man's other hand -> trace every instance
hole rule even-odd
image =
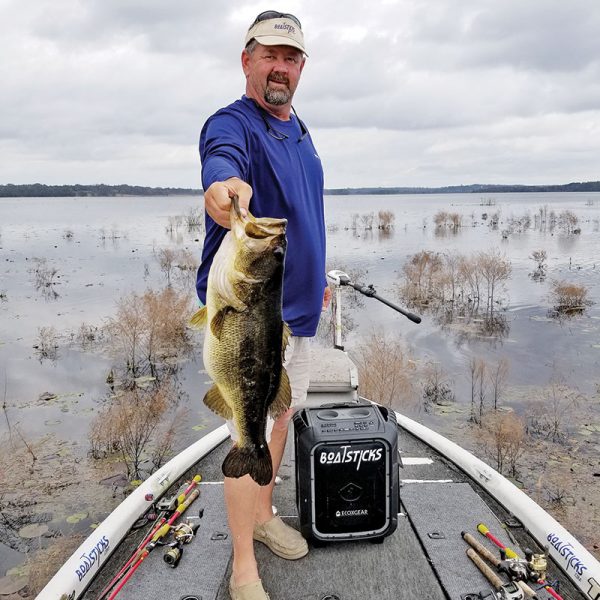
[[[332,291],[330,287],[326,286],[324,290],[324,294],[323,298],[322,309],[323,311],[327,310],[330,304],[332,297]]]

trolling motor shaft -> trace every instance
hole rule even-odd
[[[335,334],[335,347],[343,351],[341,331],[341,286],[349,286],[367,297],[374,298],[403,315],[413,322],[417,324],[421,323],[421,317],[400,307],[379,295],[372,284],[365,286],[352,282],[347,274],[340,270],[332,270],[327,273],[327,279],[336,287]]]

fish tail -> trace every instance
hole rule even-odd
[[[262,486],[269,484],[272,478],[273,472],[271,455],[268,446],[265,444],[263,448],[233,446],[223,462],[222,469],[223,473],[226,477],[237,478],[250,474],[253,480]]]

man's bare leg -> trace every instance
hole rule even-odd
[[[275,481],[281,462],[287,439],[289,421],[294,413],[293,409],[288,409],[274,424],[269,445],[273,467],[273,476],[271,481],[268,485],[260,487],[258,495],[258,500],[256,512],[256,523],[263,523],[269,520],[274,516],[272,509],[273,502],[272,500]]]
[[[260,491],[260,487],[248,474],[240,478],[224,478],[224,492],[230,530],[232,535],[233,553],[233,564],[232,568],[234,581],[236,587],[260,580],[254,550],[253,532],[255,523],[255,516]]]

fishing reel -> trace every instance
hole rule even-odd
[[[174,542],[169,544],[163,556],[163,560],[169,567],[174,568],[177,566],[180,560],[183,553],[183,546],[181,542]]]
[[[168,564],[170,568],[174,568],[178,565],[183,553],[183,545],[191,542],[199,527],[199,524],[192,525],[188,522],[178,524],[172,531],[173,535],[175,541],[166,545],[167,548],[163,556],[164,562]]]
[[[507,574],[512,581],[528,581],[530,572],[528,561],[520,558],[515,558],[507,559],[505,551],[501,549],[500,552],[501,560],[498,566],[498,570]]]
[[[548,555],[547,550],[542,554],[536,554],[530,549],[525,549],[525,555],[527,562],[527,567],[529,578],[533,581],[544,580],[546,579],[548,563],[547,558]]]

